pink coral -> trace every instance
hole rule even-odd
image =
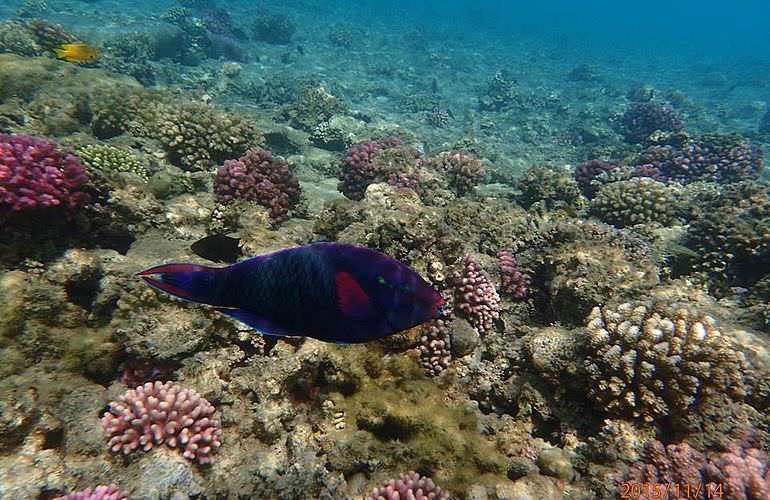
[[[63,496],[55,497],[54,500],[124,500],[128,498],[127,494],[119,490],[118,486],[114,484],[108,485],[100,485],[93,489],[89,488],[81,491],[77,491]]]
[[[85,205],[91,199],[82,189],[87,181],[84,168],[77,157],[70,154],[65,154],[58,150],[56,144],[48,139],[31,136],[0,134],[0,210],[5,209],[16,212],[39,208],[58,207],[65,209],[72,209]]]
[[[400,475],[400,479],[396,480],[391,480],[383,486],[375,488],[369,496],[367,496],[367,500],[444,500],[450,497],[429,478],[423,476],[411,470],[409,473]]]
[[[184,458],[196,461],[203,465],[213,463],[213,454],[220,446],[221,425],[219,419],[214,416],[215,408],[194,390],[184,389],[171,382],[162,383],[155,381],[128,391],[117,401],[111,402],[108,410],[101,418],[110,449],[114,452],[130,453],[140,447],[146,452],[156,445],[165,444],[170,447],[182,449]]]
[[[706,484],[703,478],[702,472],[706,462],[704,456],[686,443],[663,445],[660,441],[652,440],[647,443],[642,461],[631,466],[625,479],[621,481],[618,487],[619,494],[627,490],[627,485],[632,484],[669,485],[670,498],[696,498],[694,489],[698,487],[703,488]],[[656,498],[661,498],[659,491],[652,490],[643,492],[637,498],[649,499]]]
[[[217,200],[227,205],[239,199],[252,200],[270,209],[271,216],[278,221],[284,220],[287,216],[288,211],[300,201],[300,188],[298,179],[289,170],[286,162],[276,159],[266,149],[258,148],[249,151],[242,157],[237,160],[227,160],[218,169],[214,183],[214,190]]]
[[[597,188],[592,182],[599,175],[606,172],[617,169],[621,167],[621,163],[616,161],[607,161],[596,159],[578,164],[575,168],[574,175],[576,181],[582,193],[587,196],[592,196],[595,192]]]
[[[339,183],[337,188],[347,197],[354,200],[361,200],[369,184],[377,182],[387,182],[391,185],[398,188],[408,188],[419,191],[419,169],[422,163],[422,156],[415,150],[404,146],[400,138],[396,137],[388,137],[383,139],[355,144],[347,151],[340,166],[338,174]]]
[[[471,153],[463,151],[450,151],[439,153],[431,163],[435,169],[448,177],[450,187],[460,196],[470,192],[485,178],[486,170],[483,161]]]
[[[445,369],[449,367],[452,358],[451,353],[451,321],[447,319],[437,319],[424,325],[420,339],[420,362],[429,375],[438,375]]]
[[[464,258],[463,268],[459,284],[455,292],[455,301],[457,313],[468,321],[482,335],[491,332],[495,321],[499,316],[500,298],[489,275],[475,258],[468,254]]]
[[[770,462],[766,453],[750,444],[733,442],[728,447],[728,451],[712,460],[706,468],[706,475],[713,484],[713,488],[718,488],[725,498],[737,500],[764,500],[770,498]]]
[[[524,298],[528,295],[530,281],[529,276],[523,273],[519,267],[518,262],[510,252],[505,250],[501,250],[497,254],[499,268],[501,275],[501,291],[515,298]]]

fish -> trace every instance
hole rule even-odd
[[[233,318],[268,336],[289,337],[310,337],[321,341],[346,344],[366,343],[412,328],[433,319],[444,317],[445,302],[441,295],[414,270],[400,261],[373,249],[337,242],[317,242],[253,257],[225,267],[211,267],[188,263],[161,264],[137,273],[151,287],[184,300],[211,306],[217,311]]]
[[[97,48],[91,45],[79,43],[72,43],[68,44],[64,44],[53,50],[55,51],[57,59],[63,59],[69,62],[78,63],[88,62],[97,60],[100,54]]]
[[[209,261],[216,262],[235,263],[243,254],[240,244],[240,239],[228,236],[224,234],[213,234],[205,237],[193,243],[190,248],[195,254]]]

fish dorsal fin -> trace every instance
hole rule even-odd
[[[216,310],[237,320],[242,322],[263,334],[275,336],[299,336],[302,334],[294,334],[274,325],[269,321],[253,313],[241,309],[221,308],[215,308]]]
[[[350,273],[344,272],[338,272],[334,277],[337,301],[338,306],[344,317],[349,319],[366,320],[370,320],[377,314],[377,310],[370,300],[369,296],[360,284]]]

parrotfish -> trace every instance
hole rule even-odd
[[[224,267],[210,267],[188,263],[175,263],[159,265],[138,273],[151,287],[185,300],[213,306],[217,311],[232,317],[267,335],[280,336],[304,336],[335,343],[363,343],[382,338],[443,316],[444,301],[439,293],[409,266],[376,250],[342,243],[320,242],[282,250],[258,256]]]

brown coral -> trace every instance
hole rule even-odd
[[[721,332],[714,319],[693,309],[686,304],[657,302],[651,305],[625,303],[615,308],[595,307],[587,318],[586,345],[588,350],[586,369],[590,380],[589,395],[601,408],[612,414],[628,414],[649,422],[667,416],[682,417],[706,395],[725,392],[737,400],[746,394],[744,378],[747,365],[743,355],[729,337]]]

